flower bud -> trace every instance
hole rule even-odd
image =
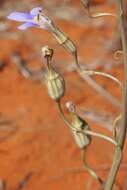
[[[66,106],[71,114],[72,114],[72,124],[71,122],[72,128],[76,128],[74,129],[76,130],[72,129],[72,132],[75,142],[80,149],[83,149],[88,146],[91,142],[91,138],[90,136],[85,134],[85,130],[90,130],[90,128],[86,122],[77,115],[75,105],[74,107],[73,103],[69,102],[66,105]]]
[[[65,83],[63,77],[54,70],[52,69],[51,71],[46,73],[45,77],[45,81],[47,86],[49,96],[54,100],[57,101],[64,95],[65,87]]]

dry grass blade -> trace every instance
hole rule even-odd
[[[82,167],[78,167],[80,168],[70,168],[64,169],[64,172],[63,170],[59,176],[55,176],[51,179],[56,180],[57,180],[61,178],[65,175],[69,173],[78,174],[82,174],[80,173],[88,172]],[[93,169],[98,172],[103,171],[103,172],[107,172],[110,168],[110,164],[101,164],[103,165],[94,166]],[[127,171],[127,164],[121,164],[120,170],[123,171]]]
[[[114,106],[118,108],[122,107],[121,106],[121,103],[118,101],[120,100],[118,100],[113,96],[106,90],[102,87],[94,80],[89,76],[86,76],[82,75],[82,78],[93,88],[96,92],[107,100]]]
[[[33,172],[28,172],[30,173],[27,173],[25,177],[21,180],[15,189],[16,190],[20,190],[24,188],[24,186],[25,188],[28,182],[31,178],[33,174]]]

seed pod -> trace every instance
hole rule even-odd
[[[64,47],[68,52],[72,54],[76,54],[77,53],[77,49],[75,45],[72,41],[65,33],[55,26],[54,25],[54,30],[52,31],[54,36],[60,45]]]
[[[79,117],[78,117],[72,122],[72,126],[76,129],[78,130],[76,131],[75,132],[72,128],[72,132],[76,143],[79,148],[83,149],[88,146],[91,142],[91,138],[90,136],[85,134],[85,130],[89,130],[90,129],[87,123]],[[77,132],[80,131],[82,132]]]
[[[72,102],[68,102],[67,101],[66,106],[71,114],[72,116],[72,121],[71,125],[73,129],[74,128],[73,130],[72,128],[72,132],[75,142],[80,149],[83,149],[88,146],[91,142],[91,137],[89,135],[85,134],[85,130],[90,130],[90,128],[86,122],[84,121],[86,120],[81,119],[76,112],[76,110],[75,106]]]
[[[65,83],[63,77],[54,70],[52,70],[54,69],[50,70],[50,72],[48,71],[45,76],[45,80],[47,87],[49,96],[54,100],[57,101],[64,95],[65,87]]]

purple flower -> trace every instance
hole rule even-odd
[[[25,23],[21,25],[17,28],[21,30],[26,30],[28,28],[33,27],[42,28],[48,30],[50,30],[52,27],[52,22],[48,17],[43,14],[43,11],[41,7],[35,7],[37,8],[33,8],[30,12],[31,13],[17,12],[13,12],[9,15],[7,17],[8,19],[20,22],[21,22]]]

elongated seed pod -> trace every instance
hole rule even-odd
[[[54,100],[57,101],[64,95],[65,87],[65,83],[63,78],[60,74],[55,71],[56,70],[51,69],[50,72],[48,71],[45,76],[45,80],[48,91],[49,96]]]
[[[79,117],[77,116],[73,122],[72,121],[72,126],[76,129],[78,130],[76,131],[72,130],[72,133],[74,137],[75,142],[80,149],[83,149],[88,146],[91,142],[91,138],[90,136],[85,134],[85,130],[90,130],[90,129],[87,123]],[[77,131],[81,131],[84,133],[79,132]]]
[[[74,43],[65,33],[55,26],[54,25],[54,29],[53,34],[56,39],[60,45],[64,47],[69,53],[73,54],[77,53],[77,49]]]

